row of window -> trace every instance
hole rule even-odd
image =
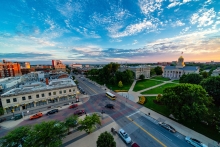
[[[62,90],[64,91],[60,90],[59,93],[59,94],[66,93],[66,90]],[[6,99],[6,103],[11,103],[11,100],[10,99]],[[40,94],[36,94],[36,98],[40,98]],[[17,98],[13,98],[13,102],[17,102]],[[43,92],[41,95],[42,98],[46,96],[45,95]],[[23,101],[27,99],[26,98],[24,95],[22,98]],[[28,96],[28,100],[32,99],[32,96]],[[48,94],[48,96],[51,96],[52,94],[50,91]],[[56,95],[56,92],[53,92],[53,96],[54,95]],[[69,88],[69,92],[72,92],[71,88],[70,90]],[[75,91],[75,89],[72,90]]]
[[[178,71],[173,71],[173,74],[174,73],[176,73],[177,72],[178,74]],[[169,73],[169,71],[165,71],[165,73],[168,72]],[[170,73],[172,73],[172,72],[171,70]],[[181,73],[180,70],[179,73]]]

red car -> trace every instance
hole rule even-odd
[[[69,109],[74,108],[78,106],[78,104],[72,104],[74,105],[70,105],[69,108]]]
[[[87,113],[83,110],[78,110],[74,112],[74,115],[81,115]]]
[[[42,117],[44,115],[40,112],[37,113],[37,114],[30,116],[30,120]]]
[[[137,143],[133,143],[131,147],[140,147]]]

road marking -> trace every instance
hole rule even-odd
[[[141,112],[139,111],[136,112],[131,114],[132,115],[126,116],[129,117],[135,114]]]
[[[172,140],[160,132],[153,128],[152,129],[160,134],[172,142]]]
[[[131,120],[128,116],[127,118],[131,121],[137,126],[147,134],[160,144],[164,147],[168,147],[160,141],[155,137],[143,128],[135,122],[133,121],[132,120],[132,118]]]
[[[99,94],[91,88],[87,86],[87,85],[82,82],[80,83],[84,85],[97,94]]]

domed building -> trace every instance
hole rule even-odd
[[[185,66],[184,59],[181,55],[178,59],[178,61],[176,65],[177,66],[165,66],[163,74],[163,77],[166,77],[172,79],[179,79],[183,74],[198,73],[199,73],[199,67],[197,66]]]

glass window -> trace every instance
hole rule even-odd
[[[75,89],[72,90],[75,91]]]
[[[42,96],[43,97],[44,97],[44,93],[40,95]]]
[[[64,90],[64,93],[66,93],[66,90]]]
[[[10,99],[6,99],[6,102],[9,103],[10,103]]]
[[[13,102],[17,102],[17,98],[13,98]]]
[[[60,94],[62,94],[62,91],[59,91]]]
[[[28,96],[28,99],[32,99],[32,97],[30,96]]]
[[[26,100],[26,98],[24,97],[22,97],[22,100]]]
[[[39,94],[38,95],[37,93],[36,98],[39,98]]]
[[[53,92],[53,95],[56,95],[56,92]]]
[[[71,89],[69,89],[69,92],[71,92]]]
[[[51,92],[49,92],[48,95],[51,96]]]

